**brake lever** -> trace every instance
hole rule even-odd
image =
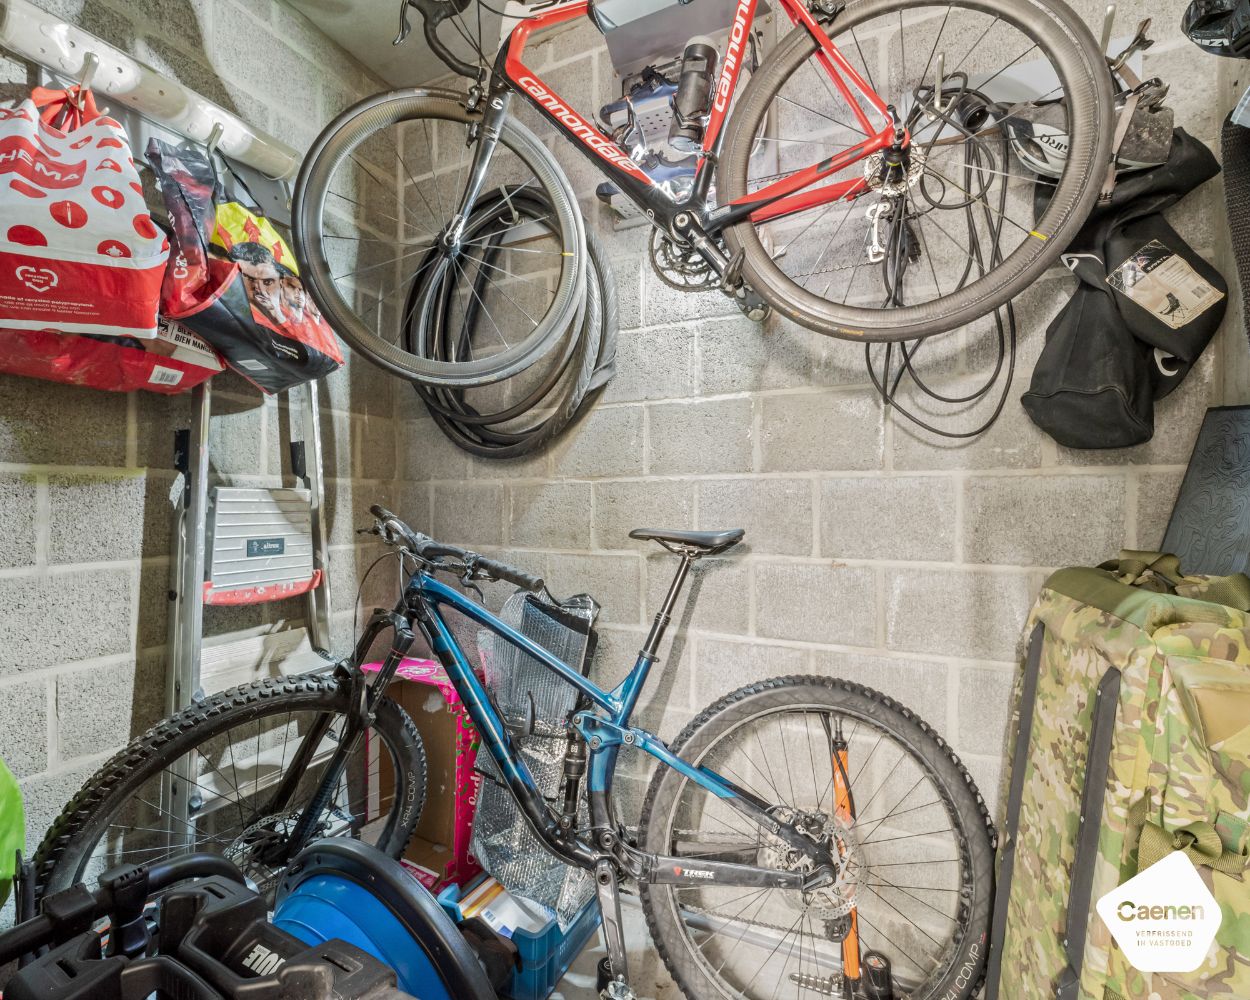
[[[399,33],[392,43],[395,47],[401,45],[407,38],[411,32],[411,26],[408,17],[409,0],[401,0],[401,5],[399,14],[400,24]]]
[[[473,591],[481,604],[486,605],[486,600],[483,592],[475,581],[480,578],[474,575],[476,571],[474,568],[466,564],[460,581],[462,586],[467,590]]]

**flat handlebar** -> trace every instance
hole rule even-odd
[[[450,558],[463,563],[471,577],[491,579],[510,583],[522,590],[539,591],[545,587],[542,578],[460,547],[439,542],[411,528],[396,515],[380,505],[373,505],[369,509],[377,521],[376,532],[389,544],[403,546],[419,558],[436,565],[442,558]]]

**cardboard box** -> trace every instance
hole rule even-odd
[[[451,883],[464,884],[482,871],[470,852],[473,819],[482,777],[474,771],[479,742],[478,734],[447,675],[437,662],[420,659],[403,660],[387,694],[405,709],[421,734],[427,757],[427,796],[421,819],[402,859],[411,873],[434,892]],[[384,756],[378,773],[378,803],[388,797],[395,781],[388,762]],[[382,665],[376,662],[363,665],[365,673],[376,673]],[[376,773],[370,758],[370,773]]]

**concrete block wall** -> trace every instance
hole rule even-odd
[[[21,781],[26,801],[29,850],[34,851],[46,827],[82,783],[111,753],[164,714],[174,429],[190,426],[190,398],[111,394],[0,374],[0,753]],[[294,10],[275,0],[244,4],[228,0],[43,0],[40,5],[115,44],[300,149],[346,104],[384,85]],[[358,545],[353,529],[365,523],[368,504],[400,496],[393,380],[349,356],[347,366],[325,381],[322,396],[335,650],[349,649],[353,604],[362,572],[377,553]],[[283,399],[266,398],[239,377],[224,375],[216,379],[210,454],[219,481],[247,485],[293,485],[282,443],[289,419]],[[256,627],[278,629],[304,616],[304,603],[293,601],[247,609],[209,609],[207,630],[211,635]],[[0,55],[0,101],[22,98],[35,81],[33,69]]]
[[[600,178],[570,146],[517,101],[518,115],[545,138],[572,179],[588,220],[607,241],[622,307],[617,376],[592,414],[545,455],[510,463],[471,460],[445,442],[408,394],[400,394],[401,449],[429,481],[425,497],[411,512],[442,538],[485,548],[544,575],[557,594],[587,589],[604,603],[597,679],[610,682],[627,671],[674,570],[673,558],[626,537],[633,526],[747,528],[747,545],[702,566],[696,607],[688,607],[640,720],[668,739],[709,702],[749,681],[778,674],[813,673],[846,677],[882,689],[933,722],[967,762],[988,799],[996,799],[1004,729],[1021,626],[1037,590],[1053,567],[1101,562],[1122,548],[1159,545],[1202,414],[1210,404],[1246,400],[1247,388],[1223,391],[1224,353],[1245,351],[1235,306],[1220,337],[1182,388],[1158,406],[1156,439],[1138,448],[1097,454],[1062,449],[1033,426],[1018,404],[1050,321],[1071,294],[1072,280],[1058,267],[1017,299],[1021,361],[1005,412],[990,433],[966,443],[939,439],[884,411],[865,374],[862,346],[821,337],[776,317],[755,326],[718,293],[684,294],[667,288],[650,270],[644,229],[616,232],[592,193]],[[1223,111],[1194,80],[1215,80],[1220,61],[1199,52],[1178,31],[1185,0],[1122,6],[1116,34],[1131,35],[1142,16],[1153,15],[1157,44],[1145,56],[1144,74],[1170,80],[1178,123],[1216,150]],[[532,48],[526,63],[583,112],[619,95],[606,50],[591,25],[581,25]],[[984,320],[925,347],[939,389],[976,385],[993,363],[992,331]],[[1216,180],[1168,212],[1173,225],[1232,279],[1220,183]],[[635,822],[648,768],[636,761],[622,801],[626,822]],[[1079,0],[1074,5],[1098,36],[1104,4]],[[965,427],[981,422],[985,407],[967,413]]]
[[[480,547],[544,574],[558,592],[591,591],[605,604],[597,676],[607,683],[627,670],[672,572],[672,560],[625,537],[636,526],[746,526],[750,543],[732,556],[703,563],[641,720],[669,738],[705,704],[754,678],[801,671],[842,676],[877,686],[915,708],[948,736],[993,799],[1019,626],[1048,568],[1104,559],[1123,545],[1148,547],[1159,542],[1202,412],[1211,403],[1241,401],[1221,376],[1241,345],[1236,316],[1182,390],[1160,407],[1156,441],[1131,451],[1095,455],[1061,450],[1032,427],[1014,399],[991,433],[963,445],[933,439],[883,411],[865,377],[861,350],[775,319],[756,327],[719,295],[682,295],[651,274],[640,229],[617,234],[592,196],[597,177],[557,136],[548,137],[582,197],[588,219],[607,239],[623,309],[617,376],[589,418],[544,456],[502,464],[473,460],[446,442],[406,387],[356,359],[327,381],[326,447],[336,650],[348,648],[355,590],[375,552],[353,534],[370,502],[385,501],[439,537]],[[0,376],[0,744],[27,795],[31,843],[102,758],[158,715],[164,675],[172,431],[188,421],[186,398],[119,396]],[[382,84],[280,0],[42,0],[47,5],[302,149],[341,107]],[[219,476],[240,483],[277,483],[285,470],[279,432],[287,415],[234,377],[219,382],[212,454]],[[1167,0],[1122,11],[1121,32],[1151,13],[1160,39],[1144,67],[1173,81],[1178,123],[1215,146],[1219,122],[1206,89],[1190,85],[1216,69],[1175,30],[1185,0]],[[559,89],[595,105],[616,94],[602,41],[585,25],[536,47],[532,63]],[[1057,270],[1020,297],[1022,362],[1013,398],[1027,381],[1047,324],[1069,294],[1069,280]],[[1218,181],[1172,210],[1172,222],[1200,250],[1228,265]],[[983,325],[934,342],[942,386],[966,386],[985,370],[991,351]],[[280,625],[303,611],[294,603],[214,619],[214,630]],[[0,98],[19,97],[33,82],[28,68],[0,56]],[[645,776],[639,767],[623,785],[626,820],[635,818]],[[364,600],[385,600],[389,575],[377,573]],[[1096,28],[1102,5],[1080,0],[1081,11]]]

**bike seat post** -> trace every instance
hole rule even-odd
[[[656,615],[650,630],[641,650],[641,655],[653,662],[657,658],[658,650],[671,619],[674,607],[687,578],[691,566],[702,554],[690,548],[681,548],[676,550],[681,556],[681,561],[661,608]]]

